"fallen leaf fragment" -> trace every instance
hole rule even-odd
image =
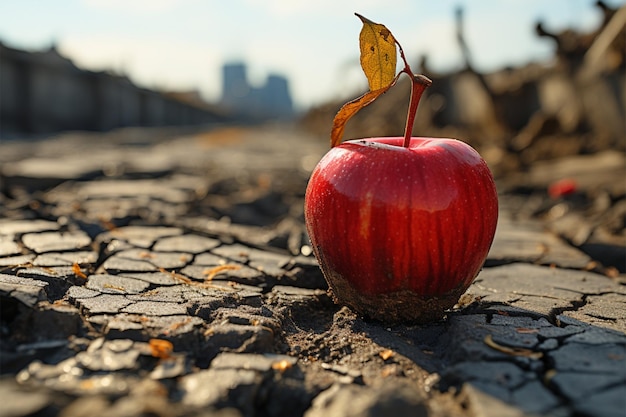
[[[390,349],[386,349],[380,352],[379,351],[379,356],[385,361],[392,357],[394,355],[394,351],[393,351]]]
[[[279,371],[281,374],[292,367],[292,363],[284,359],[277,362],[272,363],[271,367],[275,370]]]
[[[535,328],[516,328],[517,333],[524,334],[534,334],[539,332],[539,329]]]
[[[533,359],[539,359],[543,357],[543,353],[534,351],[529,349],[519,348],[515,348],[498,344],[493,339],[491,334],[487,334],[484,339],[484,343],[488,346],[493,349],[509,355],[516,356],[527,357]]]
[[[82,271],[78,263],[74,262],[72,266],[72,270],[76,277],[83,279],[87,279],[87,275],[84,273]]]
[[[208,269],[203,271],[203,275],[206,275],[206,281],[210,281],[216,276],[220,274],[225,271],[236,270],[240,269],[242,267],[239,265],[230,264],[226,264],[224,265],[216,266],[216,267]]]
[[[160,267],[162,268],[159,268],[159,271],[163,273],[168,274],[174,279],[189,285],[194,285],[194,282],[188,278],[184,276],[173,271],[168,271],[164,268]]]
[[[167,340],[161,339],[150,339],[149,342],[150,351],[152,356],[158,358],[162,359],[166,359],[170,357],[173,350],[173,344]]]

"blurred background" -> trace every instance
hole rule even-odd
[[[434,134],[442,128],[478,144],[488,141],[495,152],[503,139],[520,149],[530,146],[537,129],[556,129],[566,133],[581,128],[603,128],[601,141],[614,144],[623,132],[624,96],[624,13],[600,36],[624,1],[614,0],[540,0],[348,1],[237,0],[226,2],[197,0],[77,0],[45,1],[5,1],[0,4],[0,134],[5,140],[66,130],[107,130],[124,126],[163,126],[229,122],[300,121],[310,130],[325,136],[339,104],[364,92],[368,88],[358,63],[358,34],[362,23],[352,14],[358,12],[389,27],[402,45],[413,67],[436,81],[422,107],[416,134]],[[349,125],[348,136],[401,134],[408,88],[397,87],[398,93]],[[587,86],[600,76],[605,84],[591,87],[596,101],[602,94],[603,111],[591,106],[599,115],[586,114]]]

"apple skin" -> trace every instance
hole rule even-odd
[[[385,322],[404,322],[423,323],[441,319],[468,288],[482,267],[494,238],[498,215],[498,197],[492,174],[481,156],[469,145],[454,139],[412,137],[408,148],[402,146],[404,137],[385,137],[347,141],[331,149],[321,160],[313,171],[306,190],[304,211],[307,229],[315,255],[336,302],[347,305],[362,315]]]

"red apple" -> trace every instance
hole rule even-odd
[[[305,204],[306,225],[316,257],[336,301],[347,305],[362,315],[388,322],[425,322],[443,318],[446,310],[453,307],[475,278],[484,263],[494,237],[498,214],[498,202],[496,189],[491,172],[482,158],[472,147],[458,140],[411,137],[407,148],[403,137],[387,137],[347,141],[331,149],[322,159],[313,172],[306,191]]]

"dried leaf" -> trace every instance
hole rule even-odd
[[[513,356],[520,356],[527,357],[533,359],[539,359],[543,356],[543,352],[537,352],[529,349],[519,348],[515,348],[507,346],[501,345],[493,341],[492,335],[489,334],[484,337],[484,343],[493,349]]]
[[[379,351],[379,356],[385,361],[389,359],[394,355],[394,351],[390,349],[386,349],[380,352]]]
[[[206,275],[205,281],[211,281],[214,277],[220,274],[225,271],[233,270],[237,270],[241,268],[241,266],[239,265],[230,264],[226,264],[224,265],[216,266],[216,267],[208,269],[203,271],[203,275]]]
[[[539,332],[539,329],[535,328],[527,328],[519,327],[521,328],[516,328],[516,331],[521,334],[534,334]]]
[[[396,76],[388,86],[374,91],[370,91],[359,97],[343,105],[334,118],[331,133],[331,147],[334,147],[338,145],[342,142],[346,122],[360,110],[373,102],[379,96],[385,92],[396,83],[398,76]]]
[[[150,339],[149,342],[150,351],[152,356],[158,358],[162,359],[166,359],[170,357],[173,350],[173,344],[169,341],[162,339]]]
[[[87,275],[84,273],[82,271],[78,263],[74,262],[72,266],[72,270],[75,275],[76,276],[82,279],[87,279]]]
[[[281,374],[292,367],[292,363],[284,359],[277,362],[272,363],[271,367],[275,370],[279,371]]]
[[[168,271],[164,268],[160,266],[159,270],[161,273],[168,274],[174,279],[184,283],[191,286],[196,285],[200,285],[196,283],[195,283],[191,280],[185,276],[184,276],[173,271]]]
[[[395,39],[389,30],[382,24],[375,23],[356,13],[363,23],[359,38],[360,48],[360,60],[361,66],[368,80],[370,91],[375,91],[390,85],[396,74],[397,51]]]
[[[374,101],[396,83],[401,73],[396,74],[397,52],[397,47],[402,50],[392,34],[384,25],[376,23],[356,13],[363,24],[359,37],[361,66],[368,80],[369,91],[360,97],[343,105],[334,119],[331,134],[331,148],[341,144],[346,122],[361,109]]]

